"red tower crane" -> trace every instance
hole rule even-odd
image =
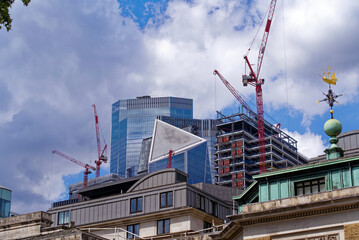
[[[53,150],[52,153],[55,154],[56,154],[73,162],[85,168],[84,174],[83,187],[84,188],[86,188],[88,185],[88,174],[92,173],[91,172],[90,169],[95,170],[96,168],[88,164],[85,164],[63,153],[56,150]]]
[[[95,121],[96,135],[97,142],[98,156],[98,160],[95,161],[96,165],[96,178],[100,176],[100,167],[103,162],[107,163],[107,158],[106,153],[107,145],[105,142],[105,146],[103,150],[101,150],[101,145],[99,129],[99,122],[95,104],[93,104]]]
[[[243,85],[246,86],[249,84],[255,87],[256,93],[257,117],[258,132],[259,150],[259,156],[260,172],[265,172],[266,168],[265,161],[266,163],[265,148],[264,121],[263,114],[263,100],[262,89],[261,85],[264,83],[264,79],[259,79],[259,75],[261,68],[264,54],[268,38],[272,20],[277,0],[271,0],[271,1],[268,13],[267,21],[264,34],[262,39],[261,44],[259,51],[257,67],[257,73],[255,73],[249,61],[247,56],[244,56],[245,62],[248,67],[250,71],[249,75],[243,75],[242,77]]]

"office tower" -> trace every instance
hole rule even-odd
[[[212,183],[210,170],[209,153],[206,140],[193,134],[169,124],[157,119],[155,124],[149,156],[149,172],[153,172],[159,170],[167,168],[176,168],[188,174],[188,183],[193,184],[203,182]],[[172,157],[169,157],[170,153]]]
[[[144,139],[152,136],[153,129],[155,120],[157,116],[166,116],[191,119],[193,118],[193,100],[189,99],[172,97],[164,97],[152,98],[149,96],[143,96],[135,99],[119,100],[112,105],[112,120],[111,143],[111,153],[110,172],[119,174],[122,177],[128,177],[132,175],[136,175],[140,156],[142,141]]]
[[[216,126],[217,120],[213,119],[190,119],[171,117],[163,116],[159,116],[157,119],[161,120],[172,125],[187,131],[206,140],[207,140],[208,159],[210,167],[211,175],[212,182],[214,182],[215,170],[215,164],[214,160],[215,158],[214,154],[215,150],[214,145],[217,141],[217,128]]]
[[[253,181],[252,176],[260,173],[259,162],[258,137],[257,120],[242,113],[238,113],[231,116],[224,116],[218,119],[217,127],[218,129],[218,142],[215,146],[216,165],[215,169],[217,173],[215,177],[217,185],[230,186],[234,188],[246,189]],[[266,167],[268,171],[307,163],[308,159],[297,152],[297,141],[265,120],[264,125],[265,133]]]

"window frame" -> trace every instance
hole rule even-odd
[[[70,214],[69,210],[64,211],[58,212],[58,218],[57,216],[58,225],[64,225],[69,223]]]
[[[303,181],[298,181],[294,183],[294,185],[295,193],[294,191],[295,196],[301,196],[305,195],[318,193],[326,191],[325,181],[325,177],[318,177],[320,178],[307,179]],[[316,182],[318,183],[313,183]],[[314,191],[312,190],[315,189]]]
[[[157,235],[163,234],[167,234],[170,233],[170,219],[168,218],[169,219],[165,219],[159,220],[157,222]],[[166,223],[168,223],[168,231],[166,231]],[[159,227],[161,223],[162,227],[161,225],[162,229],[162,232],[158,231],[161,229]]]
[[[196,197],[196,207],[201,210],[204,211],[205,211],[205,197],[203,195],[199,194],[197,194]]]
[[[209,213],[212,215],[217,217],[218,215],[218,203],[214,201],[210,200],[209,201]]]
[[[208,233],[212,231],[212,230],[208,228],[212,228],[212,224],[206,221],[203,221],[204,225],[203,223],[203,229],[208,229],[204,231],[204,233]]]
[[[164,208],[173,207],[173,191],[168,191],[170,192],[164,192],[160,193],[160,208]],[[164,201],[165,201],[164,205],[162,205],[162,196],[165,195],[165,197]],[[169,204],[169,195],[171,195],[171,201]]]
[[[143,197],[137,197],[135,198],[131,198],[130,201],[130,211],[131,215],[133,213],[138,213],[143,211]],[[133,211],[133,204],[135,205],[134,208],[135,208]]]
[[[139,224],[133,224],[131,225],[127,225],[127,234],[126,232],[127,239],[133,239],[137,237],[135,236],[134,235],[134,234],[138,236],[139,236]],[[136,230],[136,226],[137,228],[137,233]],[[131,228],[132,228],[132,230],[128,229]]]

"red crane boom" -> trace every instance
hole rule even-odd
[[[249,75],[242,75],[243,86],[247,86],[248,83],[256,88],[256,94],[257,116],[258,133],[259,149],[259,156],[260,172],[265,172],[266,168],[265,143],[264,127],[263,106],[263,100],[262,89],[261,85],[264,83],[264,79],[259,79],[259,75],[261,68],[264,54],[268,38],[272,20],[276,4],[276,0],[272,0],[270,4],[265,30],[259,51],[257,67],[257,75],[253,70],[247,56],[244,56],[245,62],[248,67],[250,71]]]
[[[84,188],[86,188],[88,185],[88,174],[92,173],[91,172],[90,169],[95,170],[96,168],[88,164],[83,163],[63,153],[56,150],[53,150],[52,153],[55,154],[56,154],[77,164],[85,168],[84,174],[83,187]]]
[[[218,76],[224,84],[228,89],[235,97],[248,112],[249,113],[251,117],[255,118],[256,116],[256,115],[250,107],[246,102],[241,96],[239,92],[216,70],[214,70],[213,74]]]
[[[95,161],[96,165],[96,178],[100,176],[100,167],[103,162],[107,163],[107,158],[106,154],[107,144],[105,144],[105,146],[103,150],[101,152],[101,145],[99,127],[99,119],[97,113],[95,104],[93,104],[95,121],[96,134],[97,144],[98,156],[98,160]]]

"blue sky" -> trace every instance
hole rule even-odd
[[[13,190],[13,211],[22,213],[48,209],[51,202],[66,198],[68,185],[83,179],[82,168],[51,153],[54,148],[91,165],[96,157],[96,143],[92,104],[96,104],[106,142],[110,145],[111,113],[111,104],[119,99],[134,98],[141,95],[186,97],[194,99],[194,111],[197,118],[215,117],[216,110],[229,114],[237,110],[239,105],[231,94],[212,73],[215,68],[244,96],[254,102],[254,87],[242,87],[241,77],[244,72],[244,56],[269,5],[269,0],[248,1],[226,0],[118,1],[114,0],[80,1],[59,0],[47,1],[32,1],[27,8],[18,0],[10,11],[14,20],[11,32],[0,30],[0,147],[2,155],[0,173],[0,184]],[[359,33],[359,2],[354,0],[342,2],[331,0],[300,0],[278,1],[260,75],[266,80],[263,86],[264,110],[275,119],[274,124],[280,122],[283,129],[298,140],[299,151],[310,157],[322,154],[329,139],[323,133],[323,125],[329,117],[328,105],[315,103],[329,87],[318,76],[329,66],[337,72],[338,82],[333,91],[346,94],[338,100],[342,103],[334,107],[335,115],[343,124],[343,131],[356,130],[358,125],[359,83],[358,79],[359,67],[358,47]],[[261,29],[249,55],[250,62],[256,63],[258,48],[263,33]],[[102,167],[102,175],[108,173],[108,163]]]

